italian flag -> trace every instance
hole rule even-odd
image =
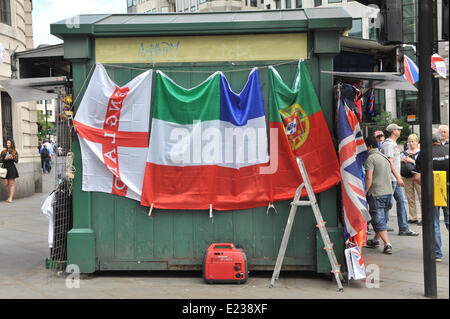
[[[289,144],[289,149],[292,157],[301,157],[305,165],[306,170],[315,193],[319,193],[328,189],[337,184],[340,180],[339,163],[332,141],[330,133],[316,94],[305,62],[300,59],[294,82],[291,88],[286,85],[277,71],[271,66],[270,71],[270,128],[278,128],[279,140]],[[302,195],[306,196],[306,190],[304,189]]]
[[[267,128],[258,70],[253,68],[247,82],[239,94],[232,90],[225,76],[220,72],[216,72],[198,86],[190,89],[182,88],[160,71],[156,72],[153,112],[149,149],[143,187],[141,205],[165,209],[226,210],[245,209],[266,206],[276,200],[292,199],[300,182],[300,175],[294,158],[288,155],[290,151],[288,143],[278,143],[278,133],[270,135],[275,137],[270,142],[271,157],[269,162],[269,146]]]

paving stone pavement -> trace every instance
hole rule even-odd
[[[0,299],[150,299],[154,298],[165,299],[323,299],[425,299],[422,251],[422,235],[415,237],[398,237],[397,219],[394,207],[390,215],[390,225],[396,231],[388,233],[393,247],[393,255],[384,255],[381,249],[362,249],[367,269],[375,269],[379,270],[379,287],[372,288],[364,281],[353,281],[344,284],[344,292],[338,292],[335,283],[327,277],[305,272],[281,272],[280,279],[273,288],[269,288],[272,272],[252,272],[247,283],[243,285],[208,285],[203,282],[200,272],[103,272],[81,279],[79,288],[67,288],[66,284],[67,274],[61,274],[45,268],[45,259],[50,254],[47,242],[48,220],[40,210],[41,205],[54,187],[54,175],[43,175],[44,192],[31,197],[17,200],[10,204],[5,202],[0,202]],[[441,228],[444,258],[441,263],[436,264],[437,276],[438,298],[449,299],[449,234],[442,221]],[[411,229],[422,232],[421,226],[412,225]]]

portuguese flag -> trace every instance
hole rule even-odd
[[[334,148],[329,130],[317,97],[305,63],[302,59],[299,63],[297,73],[292,88],[288,87],[274,68],[270,67],[270,128],[278,128],[280,141],[285,140],[289,144],[292,157],[301,157],[303,161],[315,194],[329,189],[340,181],[339,164],[338,159]],[[305,189],[303,195],[307,195]]]

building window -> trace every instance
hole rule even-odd
[[[291,1],[290,0],[286,0],[286,9],[290,9],[291,7]]]
[[[169,8],[166,6],[164,7],[162,7],[161,10],[162,13],[168,13],[169,12]]]
[[[276,0],[276,9],[281,9],[281,0]]]
[[[11,15],[10,0],[0,0],[0,23],[11,25]]]
[[[8,93],[4,92],[1,92],[1,101],[2,123],[2,129],[3,143],[3,147],[6,147],[6,143],[8,139],[13,139],[13,128],[12,123],[13,125],[12,112],[12,102],[11,98]]]
[[[403,28],[403,39],[404,43],[412,43],[416,42],[416,36],[417,32],[416,27],[417,23],[417,6],[416,1],[412,0],[404,0],[402,3]]]
[[[314,0],[314,5],[315,7],[323,5],[322,4],[322,0]]]
[[[328,0],[328,2],[329,4],[334,3],[342,3],[342,0]]]
[[[302,8],[302,0],[296,0],[296,8]]]
[[[375,40],[376,42],[377,38],[377,29],[371,22],[370,24],[371,26],[369,28],[369,39],[371,40]]]
[[[257,7],[257,0],[250,0],[250,3],[251,7]]]
[[[362,19],[353,19],[352,22],[352,27],[349,32],[348,35],[349,37],[362,38]]]

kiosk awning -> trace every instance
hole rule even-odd
[[[47,77],[43,78],[29,78],[23,79],[1,80],[0,83],[12,98],[16,102],[24,102],[41,100],[58,98],[58,89],[63,87],[69,83],[66,77]]]

